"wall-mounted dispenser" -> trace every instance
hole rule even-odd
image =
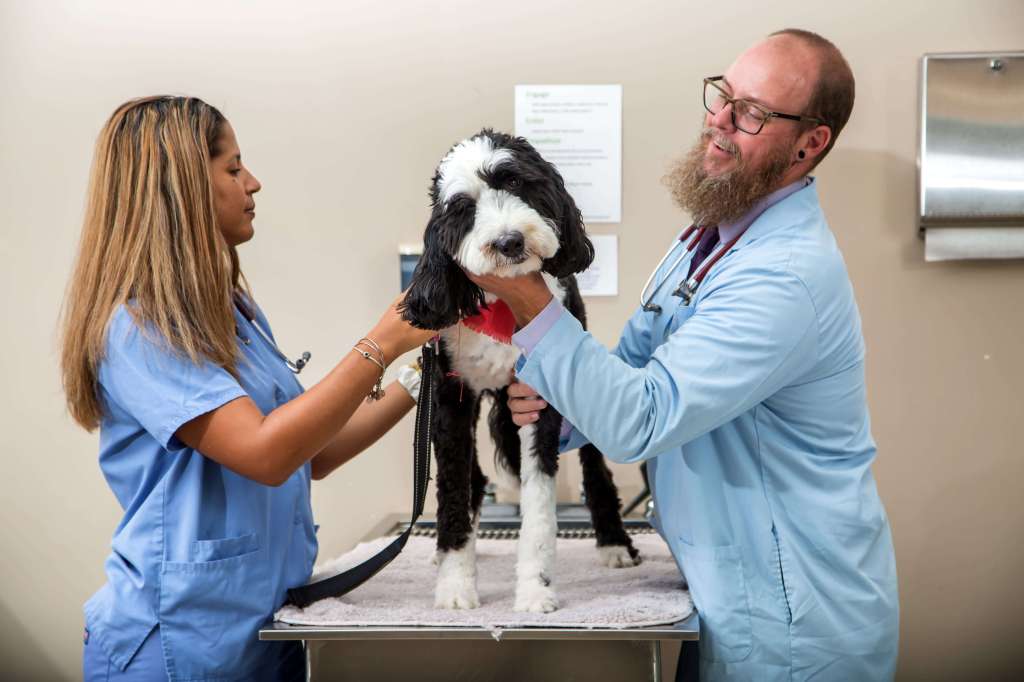
[[[405,291],[410,285],[412,276],[419,259],[422,254],[422,244],[400,244],[398,248],[399,255],[400,275],[400,291]]]
[[[922,58],[920,101],[921,110],[918,167],[919,229],[925,240],[925,260],[996,258],[1024,258],[1024,52],[999,53],[929,54]]]

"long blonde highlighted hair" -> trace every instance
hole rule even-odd
[[[232,296],[245,285],[235,248],[228,245],[218,228],[209,168],[225,118],[217,109],[197,98],[157,96],[128,101],[116,109],[103,128],[97,141],[90,180],[85,218],[75,267],[67,291],[62,318],[62,381],[70,413],[87,431],[98,427],[103,413],[98,390],[98,368],[105,354],[107,326],[114,311],[125,303],[142,332],[159,332],[160,341],[197,363],[208,360],[235,374],[238,358]]]

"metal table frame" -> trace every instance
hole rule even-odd
[[[604,629],[523,627],[490,629],[475,627],[343,626],[336,627],[318,626],[301,626],[275,622],[269,623],[259,630],[259,639],[267,641],[300,640],[304,642],[328,640],[356,641],[361,640],[403,640],[426,639],[451,640],[591,640],[648,641],[650,646],[651,678],[654,682],[662,682],[661,641],[696,641],[699,635],[698,615],[694,612],[684,620],[671,625],[624,629]],[[307,672],[309,662],[307,654]]]
[[[411,626],[304,626],[275,622],[270,622],[260,629],[258,639],[268,641],[304,641],[412,640],[422,639],[445,640],[570,640],[645,641],[649,643],[652,681],[662,682],[662,659],[661,642],[666,641],[695,641],[699,639],[698,615],[694,610],[686,619],[671,625],[635,628],[577,628],[513,627],[506,628]],[[481,528],[501,529],[505,526],[519,528],[518,509],[516,505],[485,505],[480,524]],[[559,528],[572,528],[589,524],[588,512],[580,505],[559,505]],[[364,540],[371,539],[396,530],[401,515],[389,515],[368,532]],[[417,525],[429,530],[433,527],[433,520],[420,520]],[[307,680],[311,674],[309,648],[306,647]],[[635,519],[625,520],[627,526],[636,523]]]

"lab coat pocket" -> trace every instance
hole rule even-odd
[[[693,545],[681,540],[683,570],[687,578],[691,595],[700,617],[702,642],[701,655],[709,660],[725,662],[738,662],[748,657],[752,649],[752,628],[748,596],[741,549],[737,545],[717,546],[703,546]]]
[[[192,548],[194,556],[213,557],[207,560],[184,562],[164,561],[161,567],[159,614],[161,635],[173,678],[188,679],[225,678],[235,679],[249,672],[238,667],[258,659],[256,635],[259,628],[272,614],[275,605],[270,583],[266,548],[261,546],[259,536],[253,533],[238,537],[194,542]]]

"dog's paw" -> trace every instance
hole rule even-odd
[[[514,610],[518,612],[549,613],[558,609],[559,605],[555,590],[548,586],[532,582],[524,583],[517,586]]]
[[[467,609],[474,609],[480,606],[479,598],[475,586],[468,584],[459,584],[449,583],[447,584],[438,584],[435,593],[435,608],[440,608],[452,610]]]
[[[607,546],[597,547],[600,564],[606,567],[613,568],[622,568],[635,566],[640,564],[642,560],[638,552],[635,557],[630,554],[629,548],[623,545],[609,545]]]

